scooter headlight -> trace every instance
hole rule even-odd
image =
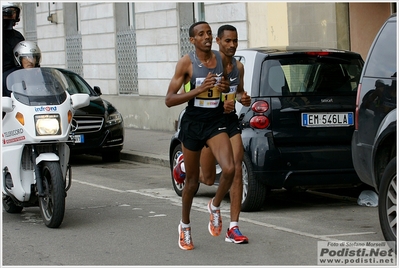
[[[61,135],[60,118],[59,114],[49,114],[47,115],[35,115],[35,117],[36,135],[40,136],[51,135]]]

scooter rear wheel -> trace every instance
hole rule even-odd
[[[43,162],[42,165],[43,187],[44,192],[44,196],[39,198],[39,205],[41,214],[44,222],[47,227],[52,228],[58,228],[62,223],[65,211],[65,199],[66,197],[65,186],[60,165],[58,162]]]

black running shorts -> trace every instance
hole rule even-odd
[[[227,132],[230,138],[238,134],[241,134],[242,132],[240,127],[238,118],[236,114],[237,113],[231,112],[233,113],[225,114],[227,127]]]
[[[183,143],[184,147],[192,151],[200,151],[206,144],[207,140],[223,132],[227,132],[225,116],[222,115],[218,118],[211,120],[207,122],[202,122],[194,120],[185,114],[184,114],[181,120],[179,134],[178,139]]]

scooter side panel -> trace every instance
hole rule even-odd
[[[30,197],[30,190],[31,184],[35,184],[34,171],[32,170],[23,170],[21,164],[20,159],[21,161],[24,145],[15,145],[11,146],[2,146],[2,158],[3,180],[4,178],[4,169],[7,167],[9,173],[11,174],[13,182],[13,187],[8,190],[11,194],[21,202],[28,201]],[[2,192],[6,194],[3,183],[2,184]]]

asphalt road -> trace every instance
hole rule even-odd
[[[78,156],[72,163],[73,181],[66,200],[66,213],[61,227],[57,229],[46,228],[41,218],[37,207],[25,208],[21,214],[9,214],[3,211],[2,262],[3,266],[116,266],[172,265],[227,266],[317,265],[317,241],[384,241],[379,225],[377,208],[359,206],[356,201],[361,189],[300,192],[272,191],[266,201],[261,211],[255,212],[241,213],[240,222],[240,230],[249,237],[249,244],[241,245],[226,243],[223,236],[213,238],[208,232],[207,227],[209,215],[206,209],[206,204],[216,191],[216,186],[201,186],[194,201],[191,217],[192,225],[192,233],[195,249],[191,251],[183,251],[177,246],[178,235],[177,228],[181,215],[181,200],[173,191],[169,169],[164,166],[125,161],[118,163],[102,163],[99,157]],[[222,204],[223,223],[226,229],[229,222],[229,200],[227,196]]]

